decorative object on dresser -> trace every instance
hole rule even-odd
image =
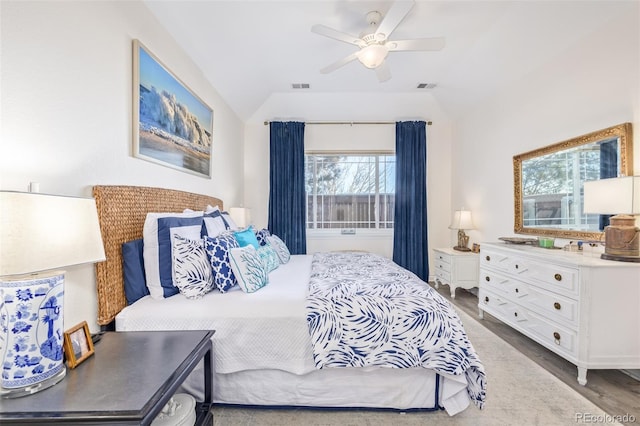
[[[578,381],[582,386],[587,383],[587,369],[640,369],[640,336],[637,326],[640,322],[640,265],[626,262],[611,262],[573,252],[555,251],[521,245],[507,245],[499,243],[483,243],[480,256],[479,299],[480,318],[486,312],[576,365],[578,369]]]
[[[463,251],[463,252],[472,251],[468,247],[469,238],[464,231],[466,230],[475,229],[472,221],[471,212],[467,210],[462,209],[454,212],[453,218],[449,228],[450,229],[458,230],[458,237],[457,244],[454,248],[454,250]]]
[[[0,396],[7,398],[29,395],[54,385],[65,377],[66,371],[63,362],[63,325],[64,272],[56,269],[67,266],[104,261],[105,256],[94,199],[8,191],[0,191],[0,292],[0,355],[3,368],[0,380]]]
[[[610,224],[605,227],[605,250],[601,257],[608,260],[640,262],[640,230],[635,225],[635,215],[640,215],[640,176],[628,176],[616,178],[589,181],[584,184],[585,213],[616,214],[609,218]]]
[[[434,248],[435,274],[435,285],[436,289],[441,285],[449,285],[450,289],[451,297],[455,299],[455,292],[456,288],[470,289],[478,286],[478,255],[473,252],[462,252],[453,250],[449,248]]]

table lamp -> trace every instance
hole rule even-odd
[[[230,207],[229,212],[230,216],[239,228],[243,228],[247,227],[250,223],[251,219],[250,218],[250,209],[242,207]]]
[[[635,215],[640,214],[640,176],[629,176],[623,177],[588,181],[584,183],[584,213],[611,214],[615,215],[610,218],[610,224],[604,228],[605,242],[604,240],[605,250],[601,257],[602,259],[633,262],[640,262],[640,231],[635,225]]]
[[[472,221],[471,212],[468,210],[460,209],[462,210],[456,210],[449,228],[450,229],[458,230],[458,238],[457,245],[452,249],[459,251],[472,251],[468,247],[469,237],[465,234],[464,230],[475,229]]]
[[[53,386],[65,377],[66,372],[63,356],[63,343],[64,321],[63,310],[64,288],[64,272],[57,268],[106,260],[105,256],[94,199],[9,191],[0,191],[0,360],[3,364],[0,379],[0,397],[7,398],[29,395]]]

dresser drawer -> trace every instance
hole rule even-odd
[[[487,269],[488,270],[481,270],[480,281],[480,285],[503,297],[524,307],[544,315],[554,321],[565,323],[567,326],[577,328],[578,324],[578,301],[555,293],[549,292],[528,283]]]
[[[556,292],[570,296],[577,296],[579,289],[579,273],[578,269],[553,264],[519,256],[504,252],[500,252],[489,250],[484,250],[480,257],[480,265],[482,269],[498,271],[525,281],[551,291]]]
[[[577,356],[577,331],[559,324],[532,311],[506,298],[495,294],[481,287],[479,294],[479,303],[481,309],[486,311],[498,319],[515,328],[542,344],[548,347],[555,352],[562,352],[569,356]]]

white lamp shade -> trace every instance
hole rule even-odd
[[[70,197],[35,193],[0,191],[0,276],[35,273],[69,266],[106,260],[101,236],[95,200],[91,198]]]
[[[449,227],[450,229],[465,230],[474,229],[474,225],[472,219],[471,212],[467,210],[456,210],[454,214],[452,221]]]
[[[357,57],[360,62],[366,67],[372,69],[376,68],[382,64],[389,52],[389,48],[385,45],[376,44],[372,44],[364,48],[357,52]]]
[[[640,214],[640,176],[627,176],[629,177],[612,178],[584,182],[584,212],[596,214],[626,214],[633,215]]]
[[[250,209],[241,207],[231,207],[229,210],[229,214],[238,227],[243,228],[249,225],[251,220],[250,215]]]

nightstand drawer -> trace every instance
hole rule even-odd
[[[451,272],[451,264],[440,260],[436,260],[434,265],[436,269],[436,271],[443,271],[447,273]]]
[[[451,255],[439,251],[435,251],[434,254],[434,259],[437,265],[439,263],[442,264],[451,264]]]
[[[436,280],[438,280],[442,282],[447,284],[451,283],[451,276],[450,272],[441,269],[437,269],[436,268],[435,273]]]

